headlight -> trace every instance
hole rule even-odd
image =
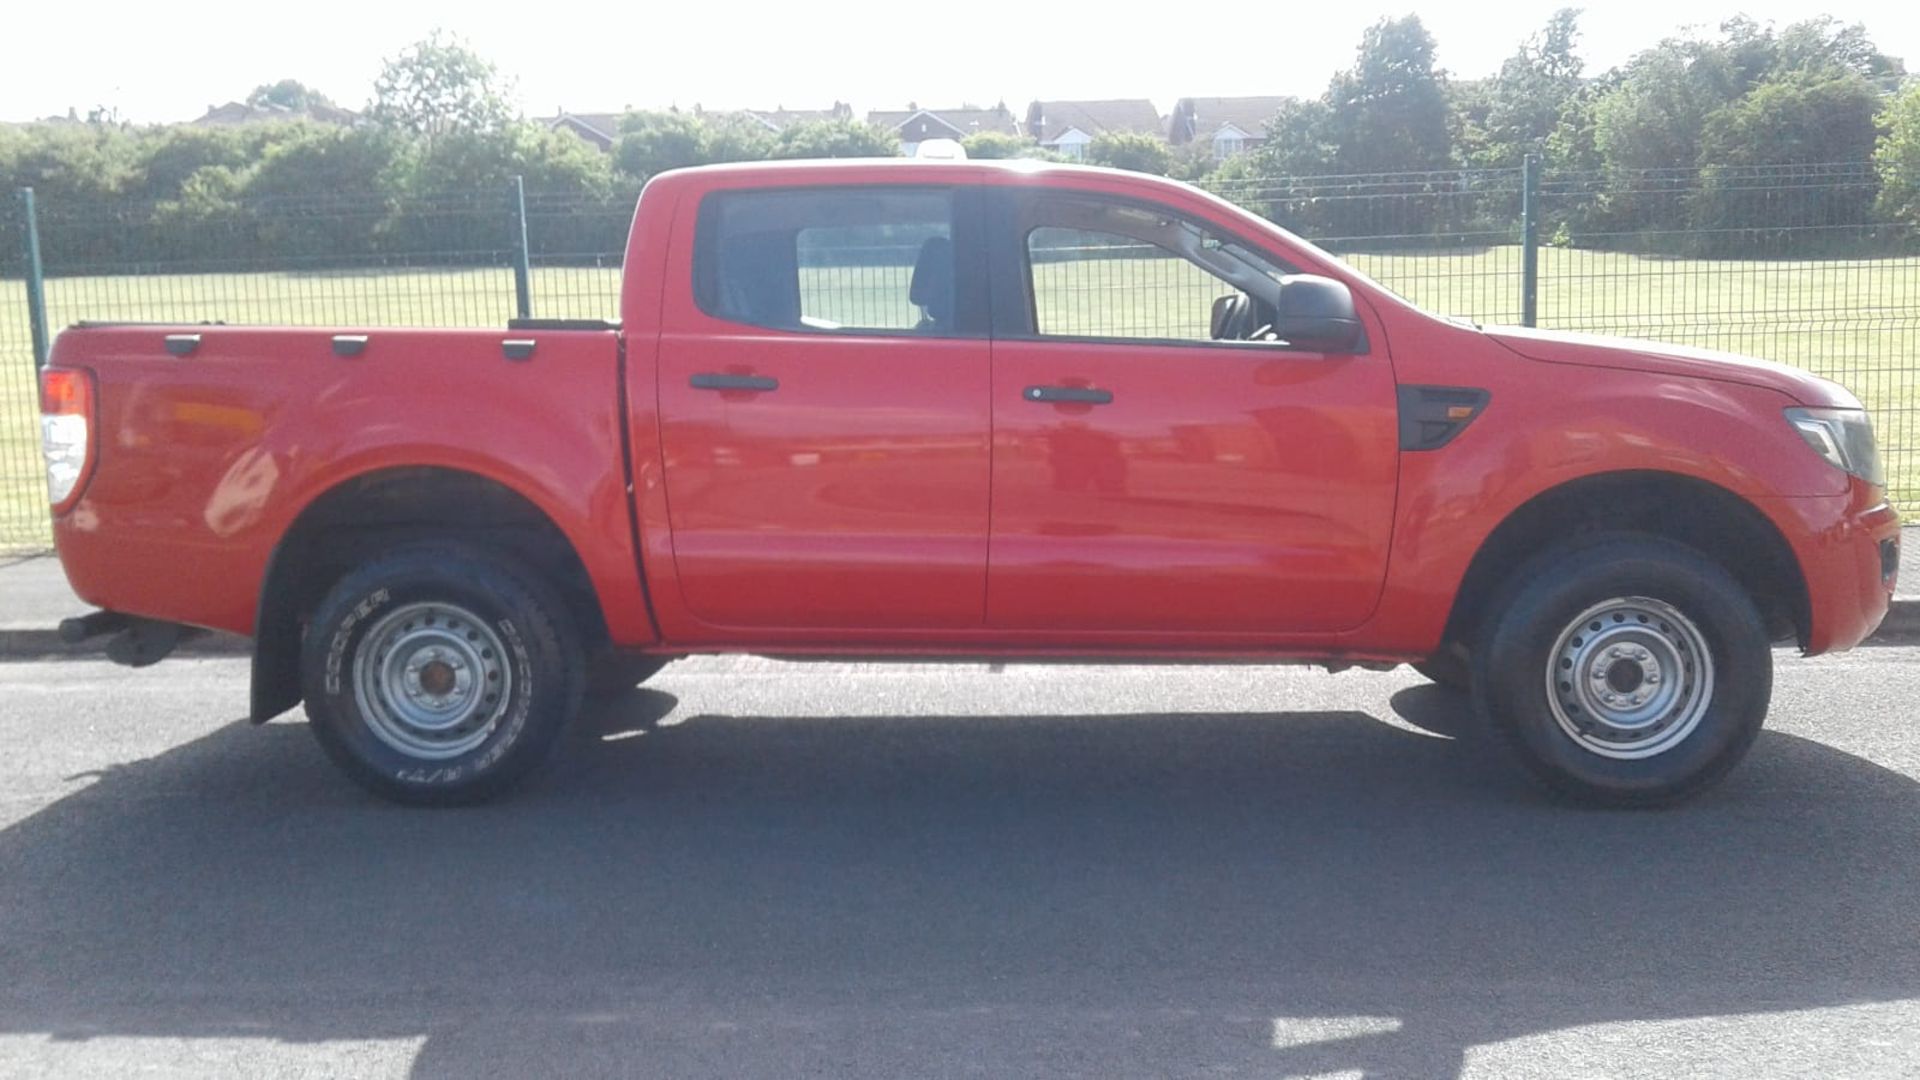
[[[1884,486],[1885,477],[1870,419],[1863,409],[1789,408],[1784,414],[1809,447],[1835,467],[1877,486]]]

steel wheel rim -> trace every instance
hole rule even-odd
[[[1671,605],[1648,597],[1620,597],[1597,603],[1567,625],[1549,653],[1546,676],[1548,699],[1555,719],[1562,731],[1582,749],[1603,757],[1624,760],[1644,759],[1666,752],[1686,740],[1699,725],[1713,699],[1715,668],[1711,649],[1696,623]]]
[[[511,699],[512,675],[502,641],[484,619],[457,605],[435,602],[407,604],[386,615],[368,631],[355,655],[353,680],[356,702],[372,733],[389,747],[418,760],[445,760],[464,754],[484,743],[492,733]]]

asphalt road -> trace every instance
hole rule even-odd
[[[1459,703],[1411,676],[1241,668],[881,667],[685,661],[573,731],[557,763],[516,799],[474,811],[409,811],[374,802],[334,775],[298,721],[246,726],[244,661],[177,661],[136,673],[86,661],[0,665],[0,1074],[870,1077],[970,1076],[1915,1077],[1920,1066],[1920,649],[1877,648],[1809,662],[1782,656],[1773,726],[1731,781],[1686,809],[1648,813],[1590,812],[1547,803],[1474,737]]]

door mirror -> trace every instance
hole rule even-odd
[[[1343,283],[1324,276],[1301,274],[1281,277],[1269,297],[1275,314],[1272,329],[1274,336],[1294,348],[1327,353],[1353,353],[1365,350],[1365,337],[1351,292]]]

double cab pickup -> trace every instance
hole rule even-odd
[[[77,594],[102,610],[67,626],[72,638],[111,634],[114,656],[146,663],[198,628],[252,637],[252,719],[262,722],[303,703],[321,747],[357,782],[405,803],[469,802],[499,793],[542,760],[600,672],[639,680],[674,657],[700,653],[1037,662],[1236,661],[1415,667],[1463,695],[1521,765],[1562,795],[1616,805],[1677,801],[1724,776],[1754,741],[1770,704],[1772,643],[1792,640],[1808,655],[1850,648],[1872,632],[1889,607],[1899,539],[1867,413],[1840,385],[1770,363],[1676,347],[1472,325],[1428,315],[1310,243],[1201,190],[1146,175],[1026,162],[842,161],[714,166],[658,175],[638,199],[615,321],[520,321],[495,331],[85,324],[60,334],[42,380],[43,425],[58,551]]]

